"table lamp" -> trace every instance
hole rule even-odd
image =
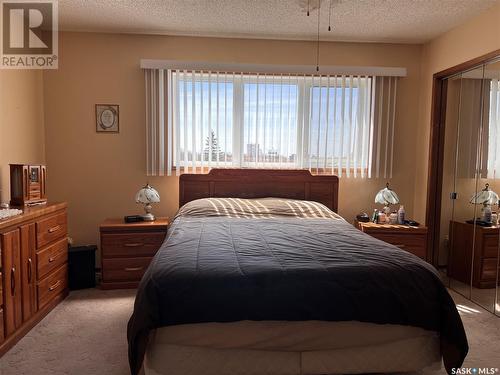
[[[140,203],[145,204],[144,209],[146,213],[142,216],[144,221],[155,221],[155,216],[151,213],[152,209],[151,203],[156,203],[160,202],[160,197],[157,191],[148,184],[146,184],[143,188],[138,191],[136,195],[136,203]]]
[[[390,205],[392,204],[396,204],[400,203],[398,195],[393,190],[389,188],[389,183],[387,182],[385,188],[380,190],[376,195],[375,198],[375,203],[383,204],[384,206],[383,210],[385,214],[390,214],[391,210],[390,209]]]
[[[482,219],[487,222],[491,222],[491,205],[499,204],[499,197],[497,193],[489,189],[489,185],[487,182],[484,189],[479,192],[475,193],[470,199],[470,203],[478,205],[481,204],[483,205],[481,212],[482,212]]]

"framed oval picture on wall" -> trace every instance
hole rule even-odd
[[[113,104],[95,104],[96,114],[96,132],[119,133],[119,105]]]

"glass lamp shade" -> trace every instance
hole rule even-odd
[[[499,198],[498,194],[493,191],[489,189],[489,185],[487,182],[484,189],[477,193],[472,196],[469,203],[474,204],[493,205],[498,204],[499,200]]]
[[[398,196],[394,191],[389,188],[389,183],[387,183],[385,188],[379,191],[376,195],[375,199],[375,203],[383,204],[383,205],[387,206],[390,204],[397,204],[400,202]]]
[[[141,203],[145,204],[152,203],[156,203],[160,202],[160,197],[157,191],[148,184],[145,186],[137,192],[135,200],[136,200],[136,203]]]
[[[160,198],[158,192],[148,184],[141,189],[140,189],[136,195],[136,203],[140,203],[145,205],[144,207],[145,213],[142,217],[144,221],[154,221],[155,217],[152,213],[152,208],[151,203],[156,203],[160,202]]]

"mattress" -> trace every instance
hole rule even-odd
[[[244,321],[231,323],[208,323],[181,325],[159,328],[153,332],[147,352],[144,368],[146,375],[168,374],[173,375],[260,375],[271,374],[275,375],[324,374],[351,374],[371,372],[413,372],[431,368],[436,369],[440,367],[439,337],[436,333],[415,327],[396,325],[381,325],[359,322],[326,322],[318,321],[296,322],[274,321]]]
[[[389,324],[415,327],[438,333],[445,367],[449,370],[453,367],[460,367],[468,348],[464,329],[455,305],[434,268],[414,255],[364,234],[320,203],[277,199],[210,199],[193,201],[182,207],[169,229],[166,240],[156,255],[140,283],[132,316],[128,325],[129,359],[132,373],[136,374],[140,369],[152,330],[162,327],[215,322],[226,323],[245,321],[285,321],[292,322],[311,321],[340,322],[353,321],[383,325]]]

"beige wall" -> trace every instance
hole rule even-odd
[[[314,64],[315,44],[311,42],[174,37],[78,33],[62,33],[60,37],[60,61],[58,70],[44,72],[44,100],[48,173],[48,192],[50,200],[64,200],[69,202],[70,235],[79,243],[98,243],[98,223],[106,217],[138,213],[140,209],[133,201],[136,190],[149,179],[145,176],[144,79],[138,63],[141,58],[280,64]],[[396,115],[395,170],[391,184],[400,196],[409,215],[412,215],[415,192],[414,167],[422,155],[415,155],[415,139],[417,135],[421,47],[414,45],[323,43],[321,50],[322,63],[333,65],[399,66],[408,68],[408,77],[401,79],[398,89],[398,103]],[[340,185],[340,213],[350,220],[359,211],[371,211],[374,207],[373,201],[375,193],[385,185],[385,180],[342,179]],[[178,179],[174,177],[149,178],[150,183],[159,190],[163,202],[154,208],[157,214],[173,215],[178,207]],[[120,104],[120,134],[96,134],[94,108],[95,103]]]
[[[441,71],[498,49],[500,49],[500,3],[485,12],[428,43],[423,46],[422,57],[420,97],[417,145],[417,154],[420,155],[415,166],[416,182],[416,191],[414,205],[416,217],[423,221],[425,215],[428,160],[432,89],[432,77],[434,73]]]
[[[60,37],[60,68],[56,71],[47,71],[43,73],[36,71],[1,71],[0,154],[0,186],[3,191],[3,200],[8,200],[8,162],[44,162],[44,135],[48,173],[48,191],[50,200],[67,200],[70,205],[70,233],[78,243],[98,243],[97,226],[103,218],[141,212],[132,200],[135,192],[147,179],[145,175],[144,88],[139,62],[141,58],[280,64],[314,64],[315,46],[313,42],[198,38],[78,33],[62,33]],[[322,43],[321,58],[324,65],[402,66],[408,68],[408,76],[399,82],[396,120],[395,172],[391,184],[399,194],[409,215],[420,221],[424,221],[432,77],[433,73],[500,48],[500,4],[486,12],[423,46],[406,45],[347,43]],[[371,211],[374,207],[373,196],[386,180],[341,179],[338,211],[349,220],[359,211]],[[120,134],[95,134],[95,103],[115,103],[120,105]],[[177,208],[178,180],[175,176],[148,179],[160,191],[162,202],[155,210],[159,215],[173,215]]]
[[[0,70],[0,202],[9,202],[10,198],[9,173],[9,163],[45,163],[44,144],[42,71],[32,70]]]

